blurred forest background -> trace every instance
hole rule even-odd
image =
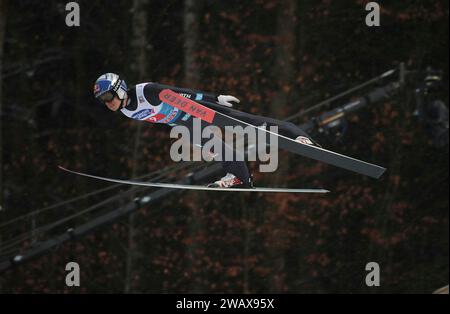
[[[0,1],[0,34],[1,172],[0,255],[4,259],[26,251],[55,236],[120,207],[154,190],[119,186],[62,173],[57,165],[109,177],[128,178],[148,175],[156,181],[171,181],[206,164],[187,164],[181,167],[169,159],[169,128],[130,120],[96,102],[92,95],[93,82],[104,72],[118,72],[130,85],[150,81],[233,95],[240,99],[239,110],[284,119],[405,62],[408,69],[423,71],[427,65],[444,71],[442,98],[448,105],[448,0],[381,1],[381,27],[366,27],[365,1],[295,0],[214,1],[192,0],[75,1],[80,4],[80,27],[66,27],[66,1]],[[345,136],[315,135],[326,148],[384,166],[389,170],[377,181],[301,157],[280,153],[281,168],[274,174],[255,174],[257,186],[322,187],[333,191],[327,196],[281,194],[174,192],[163,199],[73,241],[68,241],[39,257],[0,273],[0,292],[5,293],[41,292],[46,293],[187,293],[429,293],[448,283],[449,248],[448,209],[448,146],[436,147],[415,114],[415,80],[394,97],[350,115]],[[65,265],[72,260],[81,266],[81,288],[65,286]],[[365,286],[365,265],[373,260],[381,266],[381,287]],[[350,96],[331,103],[317,111],[293,120],[298,125],[325,111],[351,100]],[[370,86],[351,97],[363,96],[375,86]]]

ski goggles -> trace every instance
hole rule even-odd
[[[112,91],[108,91],[98,96],[97,99],[104,103],[112,101],[116,95],[116,93]]]

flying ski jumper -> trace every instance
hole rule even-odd
[[[168,89],[184,97],[217,111],[246,122],[253,125],[278,126],[279,133],[307,143],[313,145],[313,140],[301,129],[291,123],[246,113],[232,109],[232,102],[240,102],[235,96],[223,95],[217,95],[188,89],[173,87],[151,82],[138,84],[134,88],[128,89],[125,81],[120,79],[117,74],[109,73],[99,76],[94,86],[94,96],[105,104],[116,96],[121,100],[119,110],[126,116],[133,119],[155,123],[166,124],[170,126],[183,125],[189,128],[192,133],[193,116],[160,100],[159,95],[163,90]],[[248,168],[244,161],[222,161],[223,168],[227,174],[221,179],[209,185],[219,187],[228,187],[235,186],[252,187],[252,180]],[[224,144],[222,151],[221,161],[225,159],[226,150],[231,149]],[[201,125],[202,129],[209,124],[202,121]]]
[[[234,126],[239,125],[245,127],[250,126],[278,136],[280,147],[291,152],[343,168],[355,172],[376,178],[380,177],[385,170],[384,168],[321,148],[307,133],[292,123],[242,112],[231,108],[233,102],[240,102],[236,97],[228,95],[219,95],[169,86],[151,82],[138,84],[134,88],[128,89],[126,83],[116,73],[106,73],[98,78],[94,86],[94,96],[113,111],[120,111],[129,118],[155,123],[165,124],[170,126],[183,125],[187,127],[192,131],[194,117],[202,119],[201,128],[211,125],[222,127],[227,125]],[[223,168],[227,174],[223,178],[208,185],[209,188],[250,188],[254,185],[245,161],[222,161]],[[278,135],[260,127],[278,126]],[[233,149],[223,145],[221,160],[225,160],[226,149]],[[199,110],[207,113],[208,118],[195,115]],[[186,108],[196,108],[191,112]]]

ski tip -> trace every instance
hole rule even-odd
[[[60,165],[56,166],[61,170],[69,173],[75,173],[77,172],[68,169]]]

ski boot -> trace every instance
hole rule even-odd
[[[249,178],[249,182],[246,183],[242,181],[237,177],[231,173],[227,173],[226,175],[219,180],[214,182],[207,185],[207,187],[222,188],[231,188],[229,187],[238,188],[253,188],[253,182],[252,177]]]

